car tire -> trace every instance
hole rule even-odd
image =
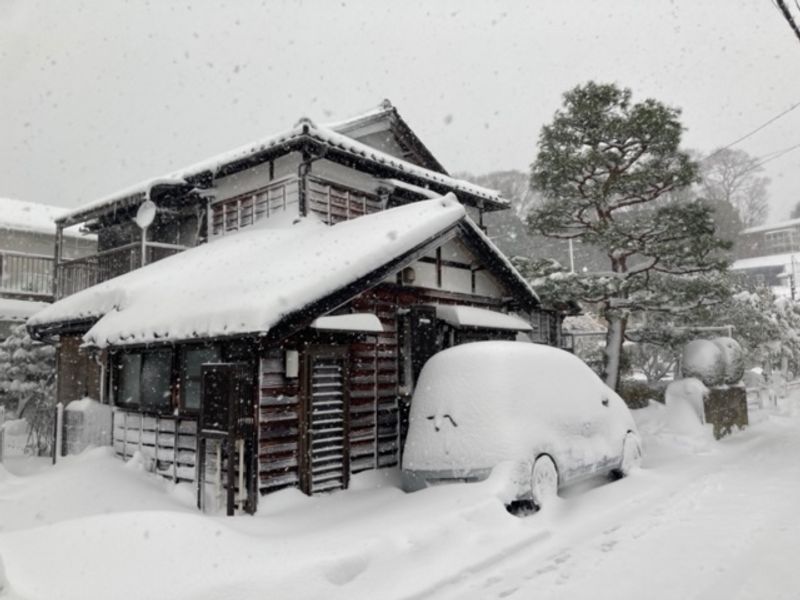
[[[531,497],[535,506],[540,509],[557,497],[558,487],[558,472],[555,464],[552,458],[543,454],[535,460],[533,466],[531,476]]]
[[[625,477],[641,466],[643,453],[640,440],[636,434],[628,432],[623,441],[622,460],[618,472],[619,476]]]

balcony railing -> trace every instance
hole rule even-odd
[[[0,251],[0,297],[48,301],[52,300],[53,257],[49,256],[8,251]]]
[[[63,262],[58,265],[57,300],[102,282],[134,270],[142,266],[142,247],[140,242],[135,242],[88,256]],[[156,242],[146,242],[146,265],[186,249],[186,247]]]

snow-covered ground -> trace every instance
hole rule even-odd
[[[192,488],[172,485],[142,471],[134,460],[125,466],[105,449],[95,449],[52,467],[43,459],[17,458],[0,467],[0,557],[4,599],[106,599],[393,598],[457,598],[772,599],[800,597],[800,570],[796,566],[800,540],[800,394],[795,394],[778,409],[757,413],[751,428],[719,443],[703,436],[687,437],[667,431],[663,406],[652,406],[635,414],[648,451],[644,468],[627,479],[571,492],[540,513],[521,518],[508,514],[498,499],[496,482],[442,486],[407,495],[398,489],[398,473],[389,471],[356,476],[352,490],[310,499],[291,489],[263,499],[257,515],[231,518],[201,515],[194,509]]]

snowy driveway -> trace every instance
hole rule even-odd
[[[291,490],[265,499],[256,517],[223,518],[200,515],[194,510],[189,486],[175,488],[99,450],[26,475],[12,476],[0,468],[0,555],[7,580],[0,599],[182,598],[189,600],[229,598],[539,598],[690,599],[715,600],[800,598],[800,519],[800,402],[789,402],[780,413],[760,414],[751,429],[722,442],[677,436],[666,431],[659,407],[637,413],[649,455],[644,469],[628,479],[574,493],[539,514],[517,519],[504,511],[490,483],[438,487],[407,495],[395,488],[389,471],[354,478],[354,489],[327,497],[308,498]]]
[[[544,598],[685,599],[712,600],[800,598],[800,571],[796,562],[800,546],[800,429],[796,418],[775,417],[721,444],[721,448],[657,466],[626,481],[592,490],[578,497],[566,500],[555,510],[530,520],[542,519],[541,527],[553,533],[546,543],[530,546],[488,569],[464,574],[462,578],[437,590],[436,598]]]

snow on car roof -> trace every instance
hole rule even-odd
[[[224,166],[298,139],[305,136],[370,161],[393,169],[400,173],[410,174],[430,183],[445,185],[453,192],[465,192],[500,206],[507,206],[510,202],[500,196],[499,192],[436,172],[395,157],[326,127],[317,125],[309,119],[303,117],[292,129],[247,144],[163,176],[148,179],[99,199],[83,205],[63,215],[62,219],[69,220],[77,219],[93,211],[129,198],[147,195],[155,185],[184,185],[188,183],[187,178],[206,172],[216,173]]]
[[[69,321],[99,319],[83,338],[93,346],[126,345],[267,332],[285,317],[371,273],[388,262],[420,246],[465,218],[465,208],[450,194],[446,197],[411,204],[326,227],[311,217],[287,226],[264,224],[180,253],[82,291],[57,302],[33,317],[28,324],[38,326]]]

